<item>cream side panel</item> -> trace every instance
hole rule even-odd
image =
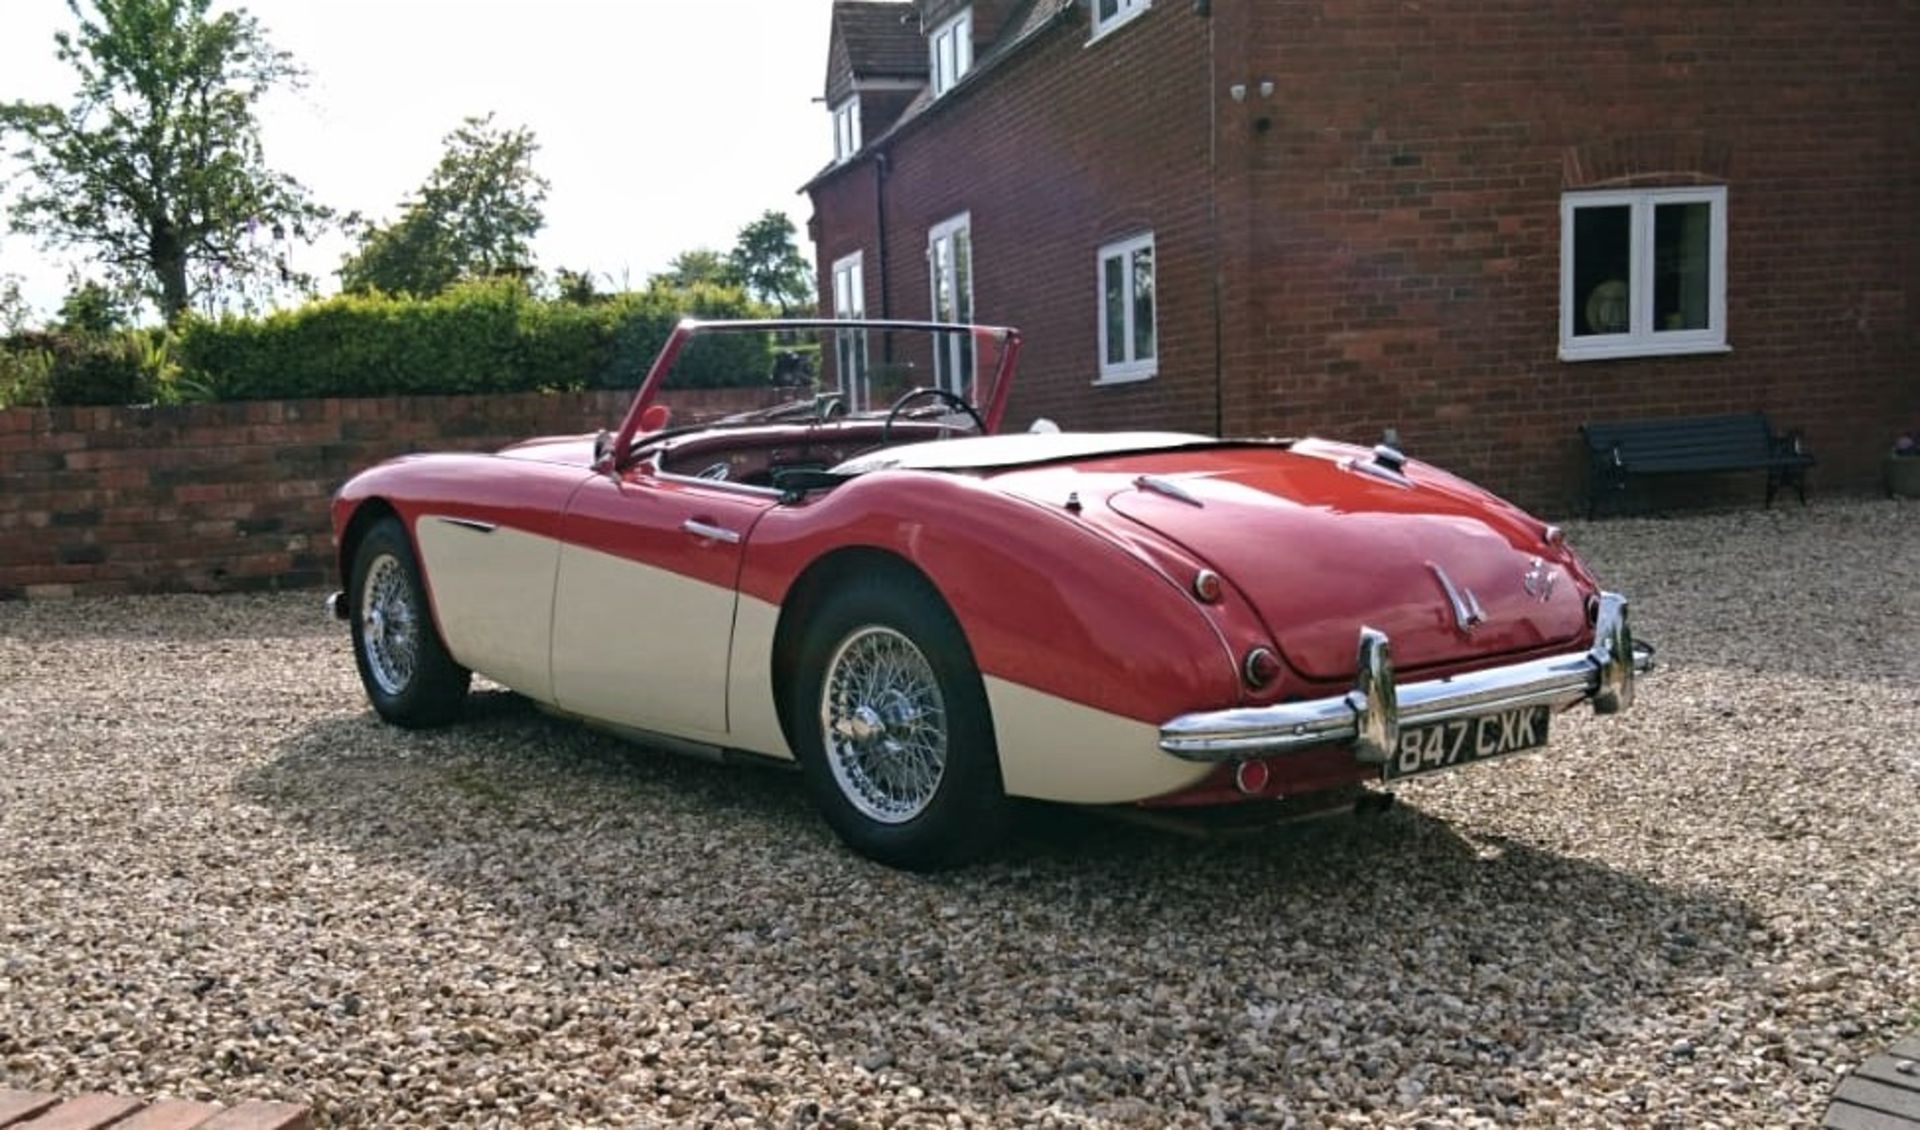
[[[562,547],[552,650],[554,696],[560,708],[586,717],[703,741],[725,744],[729,637],[736,595],[731,589],[694,580],[663,569],[573,545]]]
[[[455,660],[535,700],[552,701],[552,687],[549,660],[549,631],[559,544],[556,540],[504,527],[485,532],[426,514],[416,522],[415,535],[441,634]]]
[[[1005,789],[1010,795],[1083,804],[1125,803],[1160,795],[1193,785],[1208,773],[1208,766],[1175,758],[1158,749],[1158,728],[990,676],[984,679],[995,728]]]
[[[778,606],[742,594],[736,609],[728,685],[729,746],[785,759],[795,758],[780,726],[772,677],[772,650],[780,613]]]

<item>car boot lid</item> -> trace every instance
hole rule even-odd
[[[1395,662],[1409,671],[1523,652],[1576,640],[1589,625],[1580,568],[1561,545],[1546,544],[1540,524],[1493,496],[1418,462],[1397,460],[1379,471],[1368,449],[1308,440],[1264,452],[1200,450],[1109,458],[997,477],[1000,487],[1042,502],[1074,496],[1088,522],[1140,526],[1180,546],[1236,585],[1255,607],[1290,665],[1312,680],[1350,677],[1358,628],[1373,627],[1393,640]]]

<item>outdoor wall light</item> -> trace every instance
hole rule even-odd
[[[1236,102],[1244,102],[1247,94],[1247,87],[1245,83],[1235,83],[1228,88],[1230,97]]]

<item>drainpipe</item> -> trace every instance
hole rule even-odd
[[[875,211],[880,317],[885,320],[891,317],[888,278],[888,257],[885,210],[885,183],[888,173],[888,157],[883,151],[874,154]],[[893,336],[889,333],[883,335],[883,363],[892,364]]]
[[[1214,432],[1216,436],[1224,435],[1223,288],[1222,284],[1221,229],[1219,210],[1220,177],[1219,160],[1219,107],[1216,26],[1209,3],[1196,2],[1195,12],[1207,22],[1208,85],[1206,94],[1209,124],[1208,196],[1211,243],[1211,278],[1214,358]]]

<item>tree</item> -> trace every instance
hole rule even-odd
[[[69,279],[69,290],[58,310],[56,323],[60,329],[77,333],[107,334],[126,328],[132,321],[133,312],[128,306],[125,293],[91,279],[81,279],[76,272]]]
[[[742,228],[728,260],[731,273],[754,299],[778,306],[782,317],[788,316],[794,306],[811,306],[813,292],[810,267],[795,245],[795,224],[783,213],[769,209],[757,220]]]
[[[552,296],[554,300],[573,305],[589,306],[609,301],[612,296],[600,290],[593,272],[589,270],[577,270],[561,267],[555,270],[552,282]]]
[[[33,319],[34,313],[32,305],[25,297],[19,276],[8,274],[0,276],[0,336],[10,336],[24,331]]]
[[[242,9],[210,15],[211,0],[84,0],[67,0],[79,30],[55,34],[57,57],[75,70],[80,81],[70,108],[20,102],[0,104],[0,134],[20,136],[28,182],[12,213],[13,228],[53,246],[86,248],[97,255],[113,278],[154,301],[171,322],[198,300],[253,299],[282,287],[310,285],[287,262],[291,241],[310,239],[330,217],[296,180],[267,166],[255,114],[258,101],[275,86],[300,84],[305,73],[288,55],[273,48],[258,22]]]
[[[460,279],[504,275],[526,278],[533,273],[530,239],[544,226],[543,204],[549,184],[532,169],[532,157],[539,147],[531,130],[523,128],[507,130],[493,127],[493,115],[470,117],[445,139],[442,160],[413,199],[403,203],[401,218],[385,226],[366,226],[360,234],[360,248],[344,260],[339,273],[345,290],[378,290],[424,296],[435,294]]]
[[[721,285],[737,285],[728,256],[707,248],[698,248],[680,253],[670,261],[667,270],[651,277],[649,285],[680,289],[686,289],[702,283]]]

